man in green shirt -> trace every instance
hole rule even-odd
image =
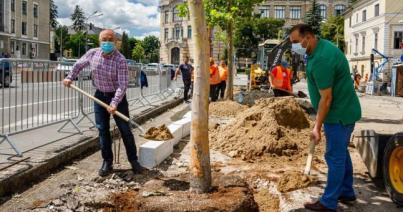
[[[316,211],[336,211],[338,201],[347,202],[351,202],[357,200],[353,188],[353,169],[348,147],[355,124],[361,117],[361,109],[358,97],[355,92],[353,82],[350,76],[349,64],[343,52],[329,41],[322,39],[316,37],[311,27],[305,24],[298,24],[291,29],[290,40],[292,43],[292,50],[301,55],[307,54],[308,60],[306,69],[308,88],[312,104],[317,113],[315,124],[311,134],[311,139],[317,144],[321,141],[321,136],[322,124],[324,127],[326,142],[326,150],[325,157],[328,167],[327,184],[323,195],[318,201],[311,203],[305,203],[305,208]]]

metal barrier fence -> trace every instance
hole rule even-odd
[[[93,102],[87,98],[80,94],[64,87],[62,81],[72,68],[75,62],[60,62],[39,60],[0,59],[0,125],[0,144],[7,141],[17,154],[21,156],[21,153],[10,139],[11,135],[58,123],[66,123],[58,130],[60,131],[70,123],[77,131],[77,133],[82,133],[79,125],[82,120],[87,119],[95,126],[94,121],[87,115],[93,113]],[[126,93],[129,102],[131,106],[142,106],[151,105],[154,100],[162,100],[172,93],[170,73],[158,67],[148,66],[141,64],[129,65],[129,86]],[[93,85],[91,72],[88,67],[82,71],[79,76],[74,82],[77,86],[89,93],[95,93],[95,88]],[[148,87],[141,87],[141,74],[142,70],[147,75],[148,83]]]

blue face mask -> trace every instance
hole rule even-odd
[[[307,49],[303,47],[301,43],[293,43],[292,46],[292,51],[293,51],[298,54],[301,55],[305,55],[307,50]]]
[[[101,42],[101,48],[104,53],[107,54],[111,53],[114,49],[115,47],[113,42]]]

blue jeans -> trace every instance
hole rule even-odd
[[[329,124],[324,124],[324,128],[326,139],[326,150],[325,157],[328,167],[327,184],[323,195],[320,200],[321,203],[328,208],[333,209],[337,208],[338,199],[340,196],[347,197],[355,197],[355,193],[353,187],[353,170],[351,158],[348,149],[349,142],[355,125]]]
[[[100,105],[96,103],[94,105],[96,126],[99,132],[100,144],[101,151],[103,159],[107,161],[113,161],[112,143],[112,139],[110,133],[110,113]],[[133,133],[132,135],[130,124],[127,122],[116,116],[113,116],[114,119],[122,137],[125,147],[127,155],[129,161],[137,161],[137,153]],[[111,101],[114,96],[114,93],[104,93],[97,90],[94,96],[109,105]],[[118,106],[116,110],[129,117],[129,113],[128,104],[127,100],[126,95]]]

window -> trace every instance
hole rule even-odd
[[[290,10],[290,18],[293,19],[300,19],[301,17],[301,7],[291,7]]]
[[[27,23],[26,22],[22,22],[22,35],[27,35]]]
[[[169,30],[170,29],[166,28],[164,30],[164,39],[165,41],[168,40]]]
[[[359,40],[358,42],[358,36],[355,36],[355,54],[359,53],[358,52],[358,44]]]
[[[401,49],[401,45],[400,44],[402,43],[403,39],[403,32],[401,31],[397,31],[399,32],[394,32],[394,49]]]
[[[0,1],[0,31],[3,32],[4,32],[5,28],[4,20],[5,20],[4,8],[5,4],[4,6],[4,1]]]
[[[167,24],[169,21],[169,11],[165,11],[164,14],[164,21],[165,19],[164,23]]]
[[[15,33],[15,19],[11,19],[11,33]]]
[[[362,22],[365,22],[366,20],[366,10],[363,10],[362,13]]]
[[[187,36],[190,40],[192,37],[192,28],[189,24],[188,29],[187,34],[188,32]]]
[[[349,20],[349,27],[351,27],[352,23],[352,17],[350,17]]]
[[[179,26],[175,26],[175,39],[178,40],[180,39],[180,36],[181,30]]]
[[[283,6],[275,6],[275,18],[280,19],[284,19],[285,17],[285,7]]]
[[[34,37],[37,38],[38,36],[38,25],[36,24],[34,24]]]
[[[22,11],[23,15],[27,15],[27,1],[22,1]]]
[[[362,49],[361,54],[365,54],[365,38],[367,37],[363,36],[362,37]]]
[[[270,14],[270,6],[262,6],[260,9],[260,17],[263,18],[268,18]]]
[[[375,16],[379,16],[379,4],[376,4],[374,7],[375,12]]]
[[[11,0],[11,11],[14,12],[15,12],[15,0]]]
[[[335,10],[334,14],[335,16],[339,16],[342,15],[346,8],[346,6],[341,4],[337,4],[339,5],[335,5]]]
[[[35,18],[39,17],[38,16],[38,6],[39,5],[35,4],[34,5],[33,13]]]
[[[15,48],[15,41],[12,40],[10,43],[10,53],[13,54],[14,54]]]
[[[319,6],[319,10],[320,14],[323,19],[326,19],[327,15],[327,6],[322,4],[320,5]]]
[[[27,47],[26,43],[22,43],[22,55],[26,55],[27,51]]]
[[[173,13],[173,22],[177,22],[182,20],[182,19],[179,15],[179,11],[176,6],[175,8],[174,6]]]
[[[37,46],[39,46],[35,43],[32,43],[31,46],[31,58],[33,58],[37,57],[38,53],[38,49]]]
[[[374,49],[377,49],[378,47],[378,33],[374,33]]]
[[[359,16],[357,12],[356,17],[356,25],[359,21]]]

